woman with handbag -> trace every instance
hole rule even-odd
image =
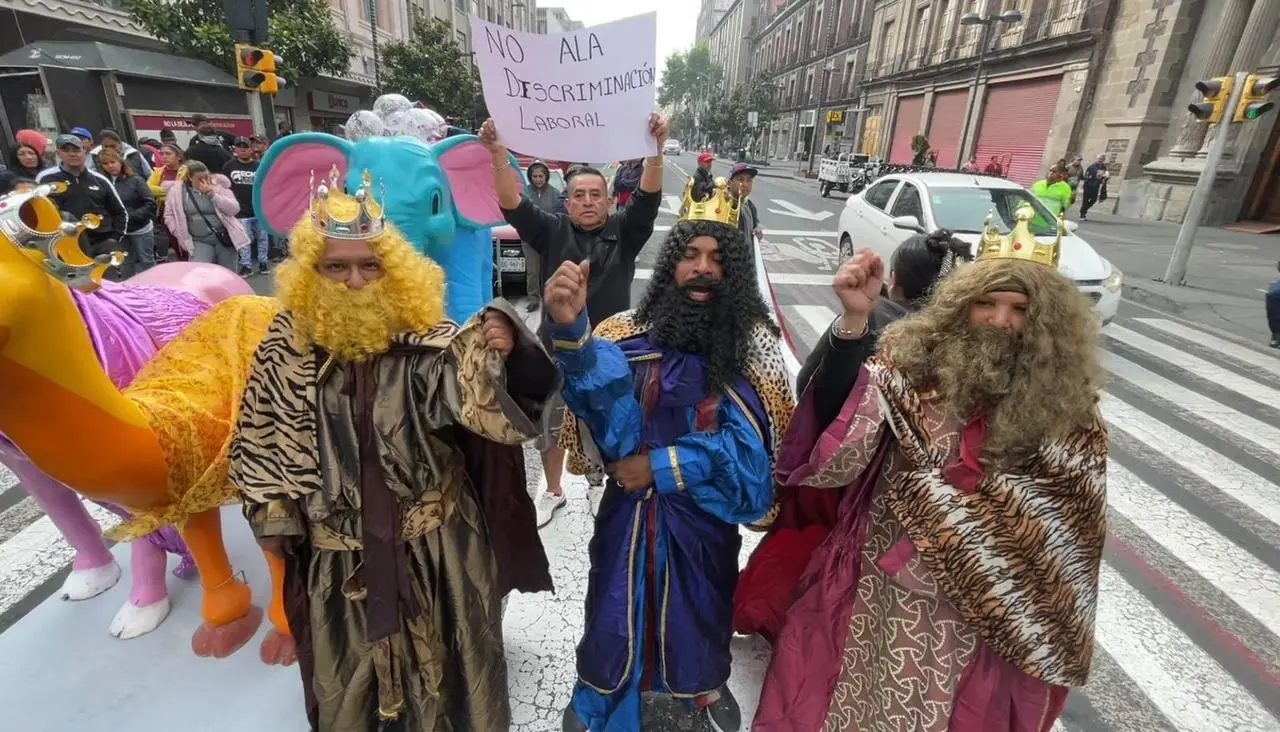
[[[189,254],[191,261],[216,264],[237,272],[239,265],[239,250],[249,246],[248,234],[236,218],[240,208],[226,176],[212,174],[204,164],[197,161],[190,161],[185,164],[185,175],[174,181],[164,184],[165,196],[164,221],[179,249]]]

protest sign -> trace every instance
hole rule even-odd
[[[657,155],[656,143],[648,130],[648,116],[655,111],[656,12],[561,34],[542,35],[515,31],[471,17],[472,35],[485,101],[504,144],[520,153],[548,159],[599,163]]]

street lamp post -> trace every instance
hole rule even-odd
[[[806,177],[813,177],[814,160],[817,149],[825,140],[827,126],[824,114],[824,108],[829,96],[829,89],[831,76],[834,70],[834,63],[828,63],[823,69],[823,82],[816,111],[813,130],[813,139],[810,146],[808,157],[808,165]],[[820,122],[823,133],[820,139],[818,133]]]
[[[377,0],[367,0],[371,31],[373,60],[374,82],[375,95],[381,93],[378,27]]]
[[[984,17],[976,12],[967,13],[959,20],[962,26],[981,25],[980,43],[973,87],[966,109],[961,140],[961,159],[967,158],[973,151],[968,139],[971,129],[972,117],[975,109],[985,63],[985,56],[991,43],[996,23],[1012,24],[1019,23],[1024,19],[1021,10],[1005,10],[998,15]],[[958,159],[957,168],[962,163]]]

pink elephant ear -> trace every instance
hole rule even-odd
[[[260,219],[272,234],[283,237],[288,236],[293,227],[308,211],[312,192],[311,182],[314,175],[315,185],[328,181],[330,171],[336,166],[344,185],[348,169],[348,159],[351,145],[348,141],[324,133],[299,133],[282,138],[269,148],[259,167],[253,190],[255,209]]]
[[[497,193],[493,183],[492,156],[474,135],[459,135],[445,140],[433,146],[442,170],[447,178],[460,226],[476,229],[490,227],[503,223],[504,219],[498,203]],[[513,155],[509,172],[523,188],[523,180]]]

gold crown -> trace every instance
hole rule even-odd
[[[693,179],[689,180],[685,189],[681,220],[688,221],[708,221],[723,224],[733,228],[737,228],[740,212],[740,202],[737,197],[728,191],[726,178],[720,177],[715,180],[715,193],[709,198],[701,202],[694,201],[692,195]]]
[[[1017,209],[1015,216],[1016,222],[1008,235],[1002,235],[994,224],[995,212],[988,213],[984,223],[984,230],[978,248],[977,261],[1000,259],[1012,259],[1030,261],[1053,267],[1058,267],[1062,237],[1066,232],[1065,220],[1062,213],[1057,214],[1057,236],[1051,244],[1040,243],[1030,229],[1030,222],[1038,215],[1030,205],[1023,205]]]
[[[313,170],[310,182],[311,197],[310,206],[312,224],[321,235],[330,238],[348,240],[362,240],[375,237],[382,233],[385,225],[385,215],[382,205],[374,199],[372,178],[367,170],[361,174],[361,186],[353,197],[344,192],[339,170],[335,165],[330,172],[328,184],[315,185],[315,175]],[[385,198],[385,184],[380,197]]]
[[[56,205],[49,196],[67,191],[66,183],[57,182],[37,185],[31,190],[0,197],[0,233],[44,268],[49,275],[68,286],[86,293],[98,289],[107,270],[123,263],[127,255],[121,250],[91,258],[84,254],[80,246],[80,236],[84,231],[95,229],[101,224],[101,217],[88,213],[78,222],[64,222]]]

